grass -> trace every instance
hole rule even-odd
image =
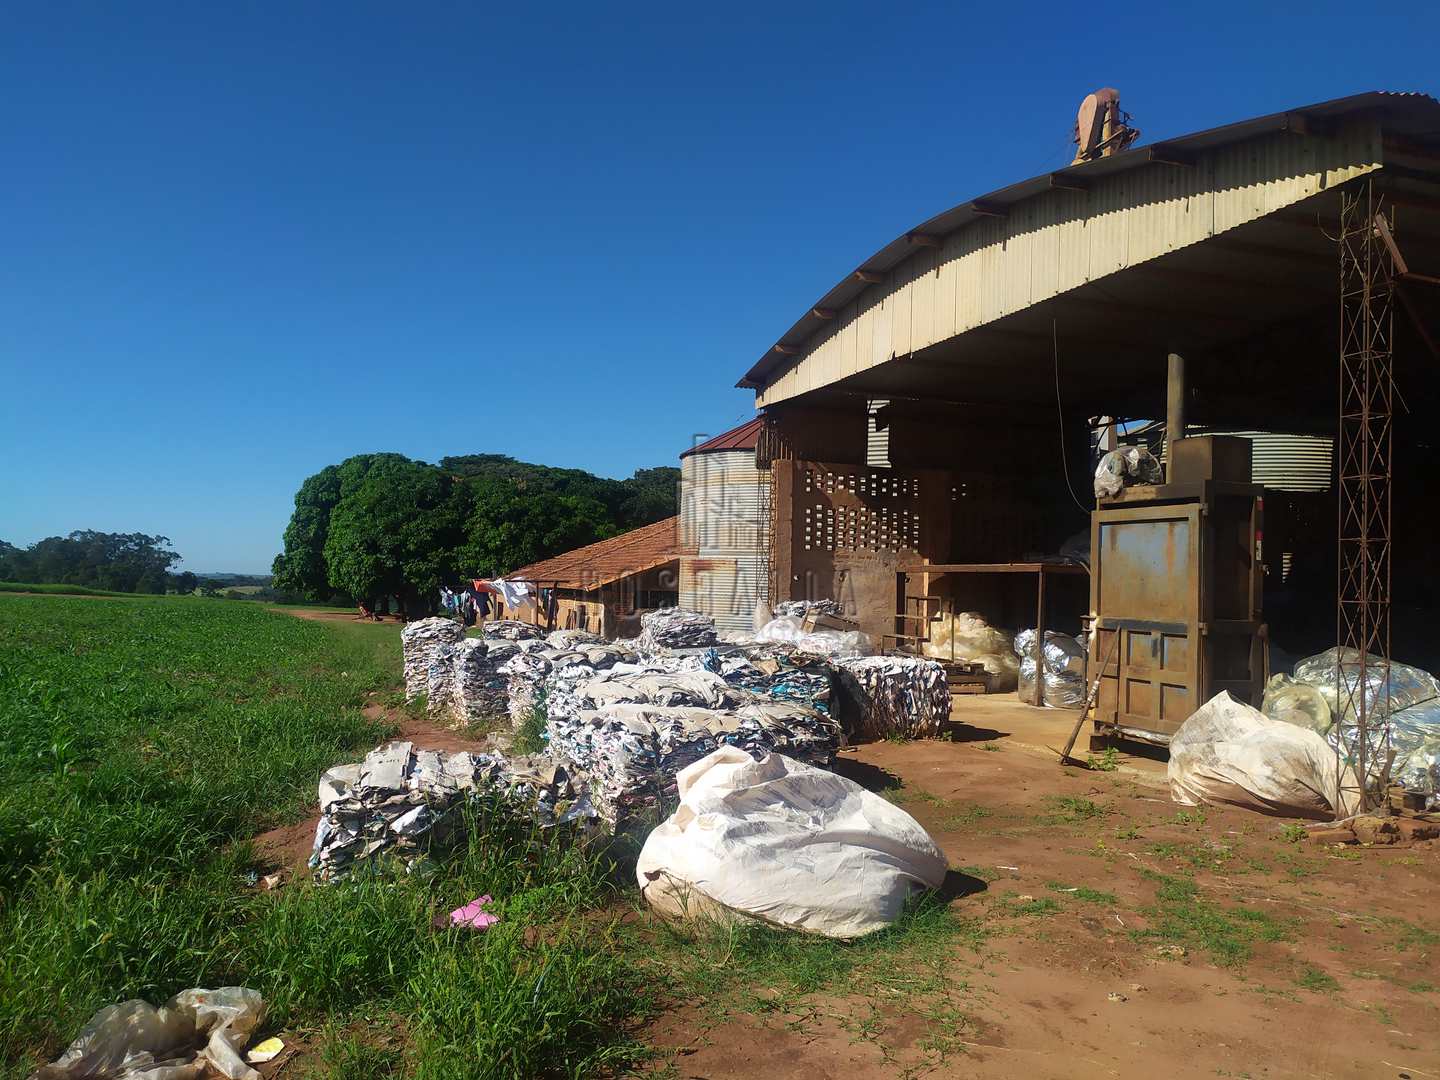
[[[1071,796],[1048,796],[1043,801],[1052,809],[1038,819],[1041,824],[1051,825],[1062,824],[1078,824],[1102,817],[1109,812],[1107,808],[1088,799]]]
[[[1224,967],[1237,967],[1250,959],[1256,943],[1291,941],[1297,932],[1294,921],[1280,919],[1265,912],[1240,906],[1224,907],[1203,896],[1194,880],[1187,875],[1168,875],[1142,869],[1141,876],[1157,885],[1156,904],[1142,911],[1149,921],[1149,928],[1131,934],[1137,940],[1155,940],[1206,951],[1217,964]]]
[[[1088,903],[1114,905],[1118,903],[1117,897],[1112,893],[1102,891],[1083,886],[1068,886],[1058,882],[1051,881],[1047,883],[1047,887],[1053,891],[1064,894],[1074,899]]]
[[[313,806],[316,776],[331,763],[354,760],[386,734],[360,708],[393,696],[401,667],[396,625],[305,621],[258,606],[159,598],[88,604],[56,597],[0,596],[0,936],[0,1078],[20,1078],[57,1054],[98,1007],[135,997],[157,1002],[188,986],[246,985],[264,994],[269,1014],[261,1036],[280,1032],[309,1046],[295,1076],[445,1080],[594,1075],[624,1071],[650,1058],[636,1031],[663,1003],[696,999],[765,1011],[833,986],[902,1004],[925,1019],[924,1055],[936,1061],[955,1048],[962,1019],[952,945],[983,946],[981,924],[957,918],[938,897],[922,898],[890,929],[849,944],[760,926],[671,926],[629,916],[635,893],[624,850],[539,829],[495,804],[471,802],[461,845],[423,874],[406,875],[382,864],[329,887],[298,878],[269,893],[245,884],[260,865],[248,838]],[[488,892],[501,921],[484,933],[433,929],[431,919]]]
[[[1306,990],[1314,992],[1327,993],[1339,990],[1339,983],[1335,978],[1319,968],[1305,964],[1296,980],[1297,985]]]
[[[539,754],[545,749],[544,731],[547,723],[547,715],[542,702],[537,702],[525,716],[515,732],[512,744],[513,751],[519,754]]]
[[[602,851],[568,845],[486,808],[463,847],[431,877],[371,875],[332,888],[296,884],[259,893],[242,884],[254,857],[244,837],[299,814],[324,766],[355,758],[384,734],[359,711],[367,693],[394,685],[400,645],[394,626],[310,623],[248,605],[207,605],[179,598],[85,605],[51,597],[0,597],[0,894],[0,1075],[19,1077],[55,1055],[98,1007],[136,996],[156,1002],[187,986],[248,985],[266,996],[270,1029],[338,1022],[355,1013],[408,1016],[407,1070],[417,1077],[515,1077],[591,1071],[634,1050],[625,1023],[645,1013],[651,994],[633,958],[617,952],[604,926],[580,919],[614,900],[613,864]],[[484,892],[495,895],[503,922],[484,935],[432,931],[430,919]],[[349,1044],[321,1049],[334,1075],[387,1075],[398,1059]]]
[[[0,582],[0,593],[26,593],[104,597],[148,598],[147,594],[137,594],[97,589],[83,586],[50,583],[44,584],[12,582]]]

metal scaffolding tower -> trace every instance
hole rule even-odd
[[[1360,808],[1366,810],[1385,798],[1389,767],[1389,684],[1391,637],[1391,534],[1393,342],[1396,271],[1392,246],[1385,242],[1393,231],[1382,194],[1368,178],[1351,189],[1341,191],[1340,276],[1340,327],[1338,481],[1337,695],[1336,738],[1343,766],[1352,766],[1361,783]],[[1336,817],[1342,817],[1344,802],[1337,791]]]

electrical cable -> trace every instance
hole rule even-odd
[[[1063,418],[1063,409],[1061,398],[1058,351],[1058,332],[1056,320],[1052,316],[1052,342],[1054,362],[1054,377],[1060,454],[1067,488],[1078,509],[1087,515],[1092,511],[1081,502],[1074,491],[1068,467],[1068,457],[1065,446],[1065,432]]]

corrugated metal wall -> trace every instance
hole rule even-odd
[[[1250,430],[1225,430],[1188,426],[1188,435],[1221,435],[1247,438],[1252,442],[1252,483],[1264,485],[1267,489],[1295,493],[1320,493],[1330,489],[1333,481],[1333,439],[1327,436],[1266,432]],[[1165,458],[1163,443],[1159,459],[1164,464]]]
[[[805,343],[805,353],[757,393],[757,403],[768,407],[989,323],[1064,292],[1235,228],[1378,168],[1383,160],[1378,121],[1361,118],[1344,122],[1333,135],[1303,137],[1283,132],[1220,147],[1198,156],[1192,168],[1159,167],[1121,172],[1097,179],[1086,193],[1057,188],[1012,207],[1007,218],[983,218],[945,237],[941,248],[921,248],[846,306]]]
[[[757,469],[755,450],[735,450],[692,454],[681,459],[680,541],[681,545],[679,605],[711,615],[720,630],[749,632],[757,599],[769,603],[767,535],[770,509],[769,472]]]

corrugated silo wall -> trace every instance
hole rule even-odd
[[[757,469],[754,449],[695,453],[681,459],[680,539],[681,543],[679,605],[711,615],[721,631],[750,632],[756,601],[768,602],[767,531],[769,510],[769,472]]]

